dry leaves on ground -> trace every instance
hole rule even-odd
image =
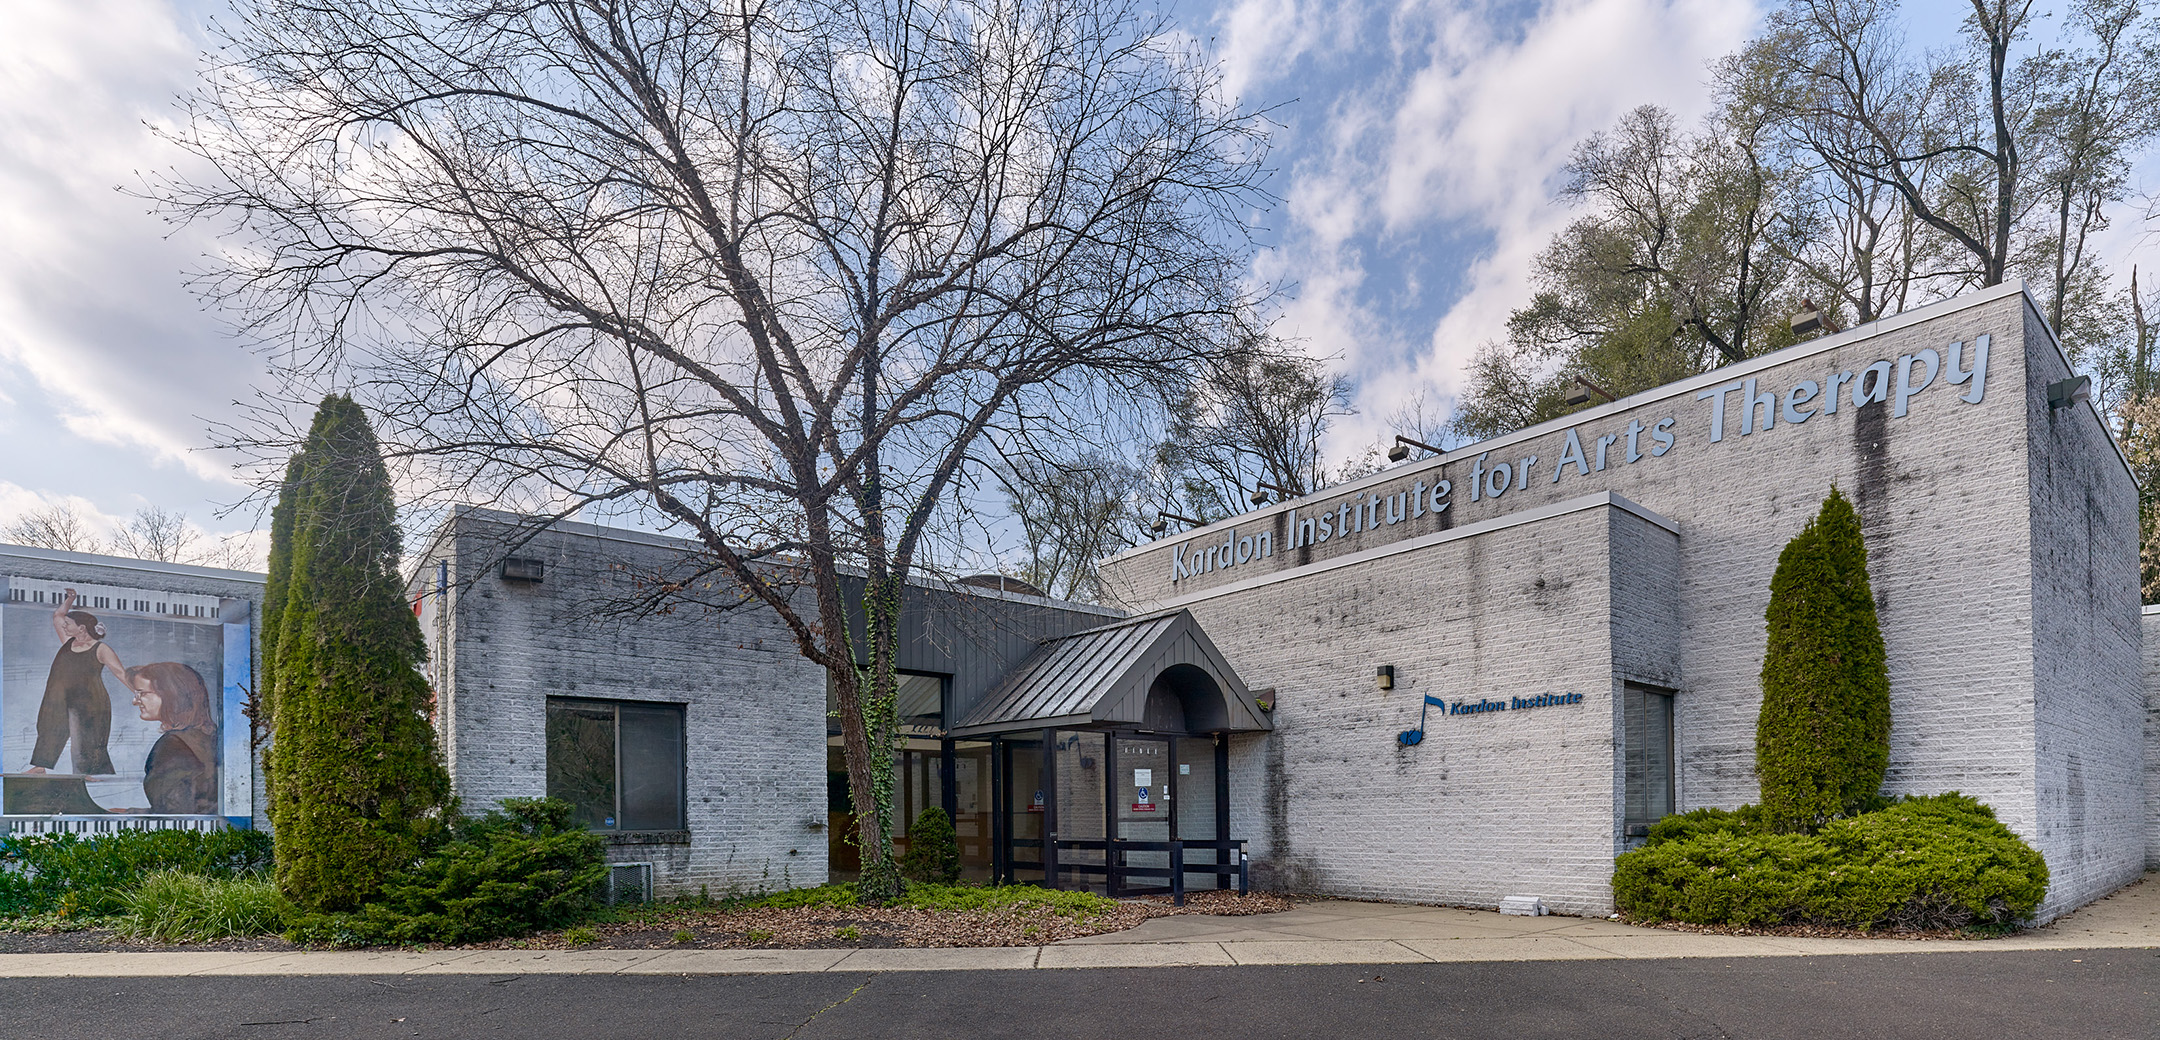
[[[902,948],[1031,946],[1129,929],[1150,918],[1186,914],[1237,916],[1281,912],[1292,908],[1292,900],[1276,893],[1189,892],[1185,907],[1175,907],[1167,897],[1126,900],[1097,916],[1076,918],[1045,908],[1014,907],[991,911],[949,911],[899,908],[831,907],[767,908],[731,911],[685,910],[646,921],[595,925],[591,941],[574,945],[558,932],[486,945],[521,948],[797,948]]]

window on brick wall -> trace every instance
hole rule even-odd
[[[1624,688],[1625,835],[1640,839],[1650,825],[1675,811],[1673,692],[1628,683]]]
[[[577,820],[590,829],[609,831],[655,831],[684,829],[684,711],[682,705],[550,697],[547,702],[547,795],[571,803]]]

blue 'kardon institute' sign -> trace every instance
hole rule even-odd
[[[1405,747],[1422,743],[1427,715],[1431,707],[1441,707],[1445,715],[1468,715],[1510,710],[1520,710],[1581,703],[1584,695],[1577,693],[1561,694],[1542,694],[1532,697],[1511,696],[1507,701],[1497,701],[1481,698],[1475,701],[1459,701],[1449,702],[1437,696],[1425,695],[1422,706],[1418,727],[1399,733],[1398,742]]]

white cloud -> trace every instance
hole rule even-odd
[[[68,435],[86,442],[140,452],[202,480],[229,486],[235,479],[223,461],[189,449],[202,444],[204,417],[221,414],[260,369],[249,355],[230,343],[182,285],[182,272],[211,245],[206,232],[189,229],[171,236],[143,201],[118,190],[142,184],[142,173],[186,158],[154,136],[144,123],[172,118],[172,98],[192,82],[198,46],[169,5],[154,0],[11,3],[7,31],[0,38],[0,163],[0,238],[11,246],[0,258],[0,361],[33,380]]]
[[[1304,339],[1319,356],[1339,356],[1361,383],[1360,415],[1338,425],[1330,453],[1340,458],[1385,435],[1384,417],[1420,392],[1449,397],[1475,346],[1503,334],[1506,314],[1528,298],[1531,260],[1569,216],[1552,202],[1553,178],[1575,142],[1640,104],[1664,104],[1689,121],[1708,107],[1707,62],[1737,47],[1757,22],[1753,5],[1714,0],[1550,0],[1522,18],[1510,6],[1407,1],[1374,10],[1282,0],[1243,0],[1221,15],[1233,77],[1260,93],[1304,96],[1283,143],[1288,162],[1284,226],[1278,243],[1256,262],[1256,275],[1295,278],[1300,297],[1285,307],[1281,331]],[[1333,63],[1335,91],[1312,69]]]

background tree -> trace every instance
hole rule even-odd
[[[365,414],[349,397],[325,397],[279,501],[279,511],[290,519],[281,558],[281,611],[264,622],[276,630],[273,694],[274,738],[265,761],[279,885],[296,904],[309,911],[350,911],[377,895],[389,875],[419,859],[425,834],[442,824],[450,788],[426,715],[432,696],[419,670],[426,652],[397,567],[400,541],[389,478]]]
[[[1786,319],[1814,302],[1831,331],[2021,275],[2078,367],[2092,374],[2103,408],[2121,401],[2132,350],[2123,300],[2092,246],[2132,190],[2131,164],[2160,131],[2160,27],[2140,0],[2079,0],[2047,9],[2031,0],[1972,0],[1956,46],[1922,52],[1910,43],[1894,0],[1788,0],[1773,10],[1762,35],[1716,65],[1718,108],[1695,135],[1682,134],[1656,109],[1639,109],[1577,147],[1561,198],[1585,210],[1538,258],[1534,298],[1511,315],[1505,342],[1488,344],[1475,356],[1452,428],[1461,437],[1489,437],[1566,413],[1566,395],[1577,374],[1618,393],[1646,388],[1791,342]],[[2050,33],[2035,32],[2043,19],[2059,14]]]
[[[1248,511],[1263,481],[1281,490],[1268,492],[1276,498],[1304,496],[1331,482],[1321,444],[1334,419],[1349,413],[1350,381],[1321,362],[1285,351],[1264,333],[1242,333],[1236,346],[1207,370],[1184,397],[1171,400],[1166,434],[1154,451],[1161,510],[1210,521]]]
[[[1218,331],[1250,306],[1235,281],[1248,254],[1244,218],[1264,204],[1261,122],[1218,101],[1215,71],[1158,15],[1126,0],[901,2],[536,0],[508,7],[488,0],[248,0],[179,138],[220,176],[165,189],[178,216],[231,221],[240,242],[209,289],[252,331],[277,344],[296,383],[332,376],[371,404],[409,487],[557,519],[590,510],[693,537],[704,551],[695,580],[731,583],[740,601],[773,611],[833,683],[865,866],[860,892],[874,903],[899,890],[889,837],[895,741],[894,616],[903,582],[938,561],[926,548],[968,508],[972,453],[991,430],[1145,395],[1176,396],[1185,373],[1209,370],[1232,341]],[[274,431],[240,439],[271,448],[287,441]],[[865,575],[858,600],[842,572]],[[688,581],[655,583],[661,600]]]
[[[142,560],[177,563],[195,563],[201,557],[196,548],[202,540],[201,533],[189,523],[184,512],[156,507],[145,507],[140,509],[115,533],[112,548],[115,554]]]
[[[1756,767],[1764,813],[1783,824],[1811,829],[1877,795],[1887,768],[1891,719],[1885,651],[1866,568],[1866,552],[1859,519],[1848,500],[1833,488],[1818,514],[1781,552],[1766,613],[1768,637],[1761,677],[1763,693],[1756,738]]]
[[[1101,558],[1138,543],[1145,535],[1142,529],[1151,519],[1144,509],[1146,475],[1140,467],[1107,452],[1097,451],[1058,461],[1022,456],[992,471],[1005,489],[1008,511],[1020,525],[1026,559],[1016,576],[1054,597],[1097,603],[1101,590],[1096,564]]]
[[[103,544],[96,536],[89,521],[70,503],[57,503],[23,513],[7,525],[0,535],[13,544],[66,551],[97,553],[104,551]]]
[[[1628,113],[1615,128],[1577,144],[1560,199],[1584,210],[1535,260],[1533,300],[1509,316],[1507,341],[1483,346],[1472,362],[1468,390],[1449,429],[1471,440],[1493,436],[1564,414],[1573,379],[1580,376],[1619,396],[1657,386],[1791,342],[1775,295],[1786,283],[1787,252],[1770,247],[1779,229],[1780,177],[1764,162],[1764,128],[1744,113],[1721,113],[1696,133],[1682,133],[1667,111],[1648,105]]]

